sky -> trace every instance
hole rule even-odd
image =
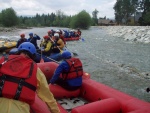
[[[41,15],[44,14],[51,14],[52,12],[55,13],[59,10],[64,13],[64,14],[70,16],[68,15],[73,15],[77,14],[83,10],[84,10],[90,14],[92,17],[92,13],[95,9],[98,10],[98,14],[97,17],[104,17],[112,19],[114,18],[114,11],[113,7],[116,1],[117,0],[0,0],[0,12],[4,9],[12,7],[14,9],[18,16],[33,16],[37,14],[37,13]]]

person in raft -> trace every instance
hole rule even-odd
[[[82,83],[82,78],[83,72],[82,63],[79,58],[77,58],[71,57],[71,53],[68,51],[64,51],[62,54],[62,56],[64,59],[59,65],[55,71],[53,76],[52,77],[50,81],[50,84],[57,84],[66,89],[66,90],[70,90],[71,91],[76,90],[81,87]]]
[[[41,42],[40,46],[42,49],[40,50],[40,54],[42,50],[42,54],[46,56],[50,56],[51,52],[52,41],[51,43],[50,38],[48,35],[44,35],[46,36],[43,36],[44,41],[42,42]]]
[[[20,34],[20,38],[17,42],[16,48],[18,48],[20,44],[24,43],[22,42],[27,42],[29,41],[25,38],[25,34]]]
[[[38,49],[39,49],[37,42],[37,40],[38,40],[42,39],[36,34],[33,35],[33,33],[29,33],[29,36],[28,41],[32,43],[32,45],[33,43],[37,50]]]
[[[33,60],[34,57],[36,53],[36,49],[34,45],[32,43],[28,42],[23,42],[18,48],[18,55],[10,55],[6,57],[2,57],[0,60],[0,113],[30,113],[30,105],[34,103],[35,98],[36,94],[45,102],[47,103],[49,110],[50,108],[51,113],[60,113],[60,112],[55,99],[54,99],[53,95],[50,91],[45,77],[41,70],[37,67],[37,65]]]

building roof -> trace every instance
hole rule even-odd
[[[100,24],[109,24],[111,20],[103,19],[99,19],[98,22]]]

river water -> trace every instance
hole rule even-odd
[[[131,42],[123,40],[123,38],[119,38],[113,37],[108,35],[105,30],[104,30],[99,27],[92,27],[88,30],[82,30],[82,40],[78,41],[73,41],[67,42],[67,48],[72,52],[73,52],[77,53],[83,64],[84,70],[92,75],[90,77],[99,82],[100,82],[104,83],[121,91],[125,92],[143,100],[150,102],[150,94],[149,94],[145,92],[145,88],[150,87],[150,44],[146,44]],[[45,35],[47,35],[47,31],[51,29],[66,29],[64,28],[57,28],[47,27],[45,28],[37,28],[20,30],[12,33],[0,33],[0,37],[8,37],[12,38],[16,40],[19,38],[19,34],[21,33],[25,33],[27,38],[28,38],[28,34],[31,32],[35,33],[41,37],[41,38]],[[144,72],[144,77],[143,75]]]
[[[73,42],[74,43],[78,46],[79,42],[81,47],[82,46],[83,46],[82,50],[83,49],[90,54],[93,54],[93,57],[99,58],[99,60],[108,61],[115,63],[124,65],[131,66],[137,69],[138,71],[143,72],[150,72],[150,44],[135,43],[131,42],[125,41],[121,38],[112,37],[108,35],[107,34],[106,32],[99,27],[93,27],[88,30],[82,30],[82,37],[80,38],[84,38],[85,41],[77,42]],[[16,40],[19,38],[19,34],[21,33],[25,33],[27,38],[29,33],[32,32],[39,35],[41,38],[45,35],[47,35],[47,31],[51,29],[66,29],[64,28],[47,27],[45,28],[41,28],[27,29],[12,33],[0,34],[1,35],[0,37],[8,37],[12,39],[12,38]],[[76,48],[74,47],[72,49],[74,52]],[[71,43],[73,43],[72,42],[68,42]]]

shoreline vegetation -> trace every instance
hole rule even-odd
[[[0,27],[0,32],[11,32],[16,31],[20,29],[32,29],[32,27]]]

